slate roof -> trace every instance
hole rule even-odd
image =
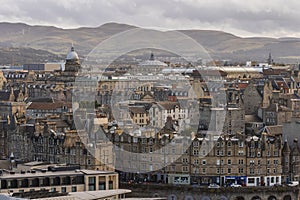
[[[48,102],[32,102],[28,107],[27,109],[32,110],[55,110],[60,108],[64,106],[68,107],[69,108],[73,107],[71,102],[52,102],[54,103]]]

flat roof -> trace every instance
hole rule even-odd
[[[81,172],[88,175],[92,175],[105,174],[117,174],[117,172],[110,171],[106,171],[92,170],[83,169],[79,171],[81,171]]]
[[[77,192],[70,192],[68,196],[76,197],[74,198],[77,200],[91,200],[108,197],[122,194],[131,193],[131,190],[125,189],[116,189],[114,190],[103,190],[95,191]]]
[[[29,178],[44,177],[51,176],[49,177],[58,176],[68,176],[87,175],[99,175],[110,174],[114,175],[118,173],[115,172],[107,171],[87,170],[71,170],[67,171],[50,171],[42,172],[36,171],[35,173],[31,173],[27,172],[23,174],[19,173],[11,174],[2,174],[4,175],[0,176],[0,179],[8,179],[25,178]]]

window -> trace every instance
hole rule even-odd
[[[202,160],[202,165],[206,165],[206,160]]]
[[[109,189],[113,189],[113,181],[110,180],[109,183]]]
[[[221,150],[220,153],[221,156],[223,156],[223,150]]]
[[[220,169],[218,167],[216,170],[217,175],[218,174],[220,174]]]
[[[96,187],[95,189],[95,184],[96,180],[95,182],[96,178],[94,177],[88,177],[88,187],[89,191],[95,191]]]
[[[207,173],[206,172],[206,168],[203,168],[202,171],[203,174]]]
[[[228,159],[227,164],[230,165],[231,165],[232,161],[231,163],[231,159]]]
[[[138,142],[138,138],[134,137],[133,140],[134,143],[137,143]]]
[[[152,153],[153,152],[153,148],[151,147],[149,147],[149,153]]]
[[[243,159],[239,159],[238,164],[244,164],[244,160]]]
[[[228,174],[232,173],[231,172],[231,168],[228,168]]]
[[[232,145],[233,144],[229,141],[227,144],[228,147],[231,147]]]
[[[183,166],[182,169],[183,172],[187,172],[188,171],[188,167],[187,166]]]
[[[244,169],[243,168],[239,168],[239,173],[242,174],[244,173]]]
[[[62,193],[65,193],[66,191],[66,187],[62,187],[61,190]]]
[[[244,155],[244,151],[243,150],[239,150],[238,153],[239,156],[243,156]]]
[[[186,164],[188,163],[188,159],[187,158],[183,158],[182,161],[185,165]]]
[[[253,178],[248,178],[248,184],[254,184],[255,183],[255,179]]]
[[[197,159],[195,159],[194,162],[195,165],[198,165],[199,164],[199,160]]]
[[[271,177],[271,183],[274,183],[274,179],[275,181],[274,177]]]
[[[227,153],[228,156],[231,156],[231,152],[230,149]]]
[[[205,156],[206,154],[206,150],[203,150],[202,152],[202,156]]]
[[[195,149],[194,148],[193,154],[194,152],[194,156],[198,156],[199,152],[199,150]]]
[[[199,142],[198,141],[194,141],[193,144],[194,147],[198,147],[199,146]]]
[[[72,186],[71,192],[72,191],[73,192],[77,192],[77,187],[76,186]]]
[[[220,159],[216,160],[216,164],[219,165],[220,165],[220,160],[218,160]]]
[[[239,147],[243,147],[244,145],[243,141],[239,141]]]
[[[288,163],[289,161],[289,157],[287,156],[283,159],[285,159],[285,163]]]
[[[250,168],[250,174],[254,174],[254,168]]]

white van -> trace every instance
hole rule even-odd
[[[290,186],[294,187],[292,186],[298,186],[299,185],[299,181],[292,181],[290,182],[286,185]]]

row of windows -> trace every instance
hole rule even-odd
[[[216,170],[216,174],[224,174],[225,171],[227,171],[227,174],[231,174],[232,172],[232,168],[227,168],[227,170],[223,168],[217,168]],[[244,168],[238,168],[238,173],[240,174],[244,174]],[[183,166],[182,169],[183,172],[187,172],[188,171],[188,167],[187,166]],[[250,168],[250,174],[254,175],[255,174],[255,170],[254,168]],[[207,169],[206,168],[202,168],[201,170],[200,168],[200,170],[204,175],[207,171]],[[273,172],[274,174],[278,173],[278,170],[275,168],[273,168]],[[199,170],[199,169],[194,169],[193,172],[195,173],[199,173]],[[268,175],[269,174],[271,173],[271,169],[269,167],[267,170]],[[257,174],[261,174],[261,169],[257,169]]]
[[[195,173],[199,173],[201,172],[202,174],[206,174],[207,172],[206,168],[201,168],[203,169],[198,170],[200,169],[194,169],[193,172]],[[216,174],[223,174],[225,173],[225,169],[221,168],[223,169],[217,168],[216,170]],[[244,168],[239,168],[238,171],[239,174],[244,174]],[[230,168],[229,168],[226,170],[227,174],[231,174],[232,173],[232,169]],[[188,168],[186,167],[182,167],[182,171],[185,172],[189,171],[188,170]]]
[[[71,192],[77,192],[77,187],[76,186],[72,186],[71,188]],[[67,191],[66,187],[61,187],[61,191],[62,193],[66,193]],[[52,188],[51,187],[50,192],[56,192],[57,190],[57,188]],[[32,192],[36,190],[35,189],[31,189],[28,191]],[[26,192],[23,190],[19,190],[20,193]],[[39,190],[46,190],[46,188],[42,188]],[[12,193],[15,191],[12,191],[14,190],[10,191]]]
[[[217,159],[219,160],[216,160],[216,165],[224,164],[224,160],[223,159],[221,160]],[[244,163],[244,159],[239,159],[238,162],[239,165],[243,165]],[[187,158],[183,158],[182,162],[186,164],[188,163],[188,159]],[[228,158],[227,163],[229,165],[233,164],[232,160]],[[279,163],[279,161],[277,160],[273,160],[273,164],[276,165],[280,164]],[[207,164],[206,160],[203,160],[201,161],[202,165],[206,165]],[[255,164],[255,161],[254,160],[250,160],[249,163],[250,165]],[[199,160],[197,159],[195,159],[194,162],[194,164],[199,164]],[[271,161],[269,160],[267,160],[267,165],[270,165]],[[257,163],[259,165],[261,165],[261,160],[258,160]]]
[[[250,174],[253,174],[251,175],[255,174],[255,169],[254,168],[250,168]],[[273,172],[274,174],[278,173],[278,170],[275,168],[273,168]],[[267,174],[270,174],[271,173],[271,169],[269,168],[267,168]],[[261,169],[257,169],[257,174],[261,174],[261,172],[262,174]]]
[[[223,142],[217,142],[216,146],[219,147],[224,147],[225,143]],[[238,144],[239,147],[243,147],[244,146],[244,142],[243,141],[239,141]],[[232,142],[230,140],[228,143],[227,141],[227,146],[230,147],[232,146]]]

